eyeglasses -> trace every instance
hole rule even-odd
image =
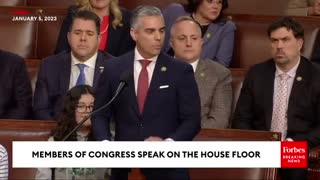
[[[78,105],[80,106],[76,106],[76,111],[80,113],[89,112],[91,112],[93,109],[93,105],[88,106],[84,105]]]
[[[223,0],[205,0],[209,3],[214,3],[220,5],[223,3]]]

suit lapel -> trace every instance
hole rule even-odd
[[[121,41],[121,36],[119,35],[119,31],[116,30],[112,27],[112,23],[114,19],[113,15],[110,15],[109,20],[108,34],[107,43],[105,50],[107,52],[118,52],[117,50],[119,47],[117,42]],[[120,28],[119,26],[118,28]]]
[[[125,67],[128,67],[126,71],[130,74],[132,74],[132,75],[128,81],[128,88],[127,86],[128,92],[128,98],[131,105],[130,105],[140,119],[140,114],[138,106],[137,98],[135,90],[134,77],[134,51],[131,51],[128,55],[126,59],[126,62],[127,66]]]
[[[263,82],[264,86],[260,88],[263,88],[264,96],[264,101],[262,102],[265,102],[264,107],[265,107],[266,123],[266,130],[269,130],[271,126],[272,115],[273,107],[273,100],[274,88],[275,70],[275,64],[272,59],[272,61],[271,62],[266,65],[268,65],[266,69],[265,73],[260,74],[265,76],[264,77],[263,80],[265,81]]]
[[[66,93],[69,89],[70,80],[71,68],[71,55],[70,53],[66,53],[66,55],[63,60],[62,63],[63,61],[62,71],[60,75],[60,84],[61,90],[63,94],[67,94]]]
[[[216,33],[218,29],[218,25],[216,24],[211,23],[208,28],[206,32],[203,37],[204,44],[205,44],[211,40],[211,39]]]
[[[156,90],[159,86],[163,79],[163,72],[164,74],[166,70],[167,72],[168,67],[166,62],[165,59],[164,55],[161,53],[158,57],[156,63],[153,73],[152,77],[148,91],[147,99],[149,95],[149,94]]]
[[[148,104],[151,102],[148,102],[155,99],[157,99],[153,97],[154,93],[156,93],[160,85],[168,85],[166,84],[162,84],[165,82],[167,83],[165,74],[169,69],[167,60],[164,54],[160,53],[160,54],[157,59],[155,67],[153,73],[150,85],[148,91],[147,96],[145,101],[144,110],[144,115],[147,111],[148,112]]]
[[[103,66],[104,60],[105,57],[99,52],[98,51],[98,55],[96,61],[94,73],[93,85],[93,89],[97,89],[95,88],[97,87],[99,78],[102,73],[104,69],[104,64]]]
[[[300,62],[300,63],[298,68],[296,72],[296,75],[294,79],[290,95],[289,99],[288,110],[288,115],[290,115],[292,110],[290,107],[293,107],[293,104],[296,98],[300,99],[303,94],[304,91],[303,90],[306,86],[306,82],[309,78],[310,80],[310,73],[308,72],[307,61],[302,56]]]
[[[195,74],[195,78],[198,84],[202,84],[203,80],[203,78],[205,75],[206,67],[205,60],[202,60],[200,59],[196,68]]]

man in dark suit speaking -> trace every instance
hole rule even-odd
[[[88,11],[78,11],[74,17],[68,33],[68,41],[71,48],[71,52],[62,52],[56,55],[47,57],[42,61],[39,72],[34,97],[34,114],[36,119],[56,119],[59,115],[62,109],[63,98],[69,89],[77,85],[87,84],[95,88],[98,83],[99,78],[104,69],[103,65],[106,60],[111,57],[111,56],[103,52],[98,51],[98,46],[100,39],[100,19],[95,13]]]
[[[320,144],[320,71],[319,67],[300,55],[300,51],[303,45],[304,30],[301,25],[290,18],[284,18],[275,22],[269,27],[268,32],[270,38],[273,58],[263,63],[256,65],[249,70],[245,79],[238,102],[235,113],[233,123],[234,128],[274,131],[275,132],[282,132],[282,141],[295,141],[304,140],[308,142],[309,148],[315,147]],[[307,179],[307,169],[281,169],[280,172],[282,179]]]
[[[116,58],[116,60],[107,62],[104,73],[101,76],[96,96],[95,108],[100,107],[108,102],[115,92],[120,80],[123,76],[127,76],[128,85],[117,98],[112,106],[98,113],[92,117],[93,132],[97,140],[110,140],[110,134],[109,121],[112,114],[116,124],[115,141],[191,141],[200,129],[200,99],[193,71],[192,66],[183,62],[177,61],[161,52],[165,33],[165,27],[163,18],[161,12],[158,8],[151,6],[141,6],[135,9],[131,22],[131,35],[137,44],[135,50]],[[149,179],[188,179],[188,171],[185,169],[142,169],[143,174]],[[127,179],[128,174],[128,170],[122,169],[114,169],[111,176],[115,179]]]

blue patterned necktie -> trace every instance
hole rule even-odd
[[[76,84],[76,86],[79,85],[84,85],[85,83],[85,75],[84,70],[86,66],[85,64],[76,64],[80,71]]]

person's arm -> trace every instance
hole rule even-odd
[[[8,155],[6,150],[1,144],[0,146],[0,179],[3,180],[7,180],[8,178]]]
[[[314,99],[315,103],[313,103],[315,108],[314,109],[316,115],[312,117],[316,118],[315,119],[311,130],[307,133],[297,133],[293,135],[295,136],[289,136],[286,138],[290,138],[294,141],[296,141],[307,140],[309,148],[313,148],[317,146],[319,146],[320,142],[320,103],[320,92],[318,92],[317,96],[314,97]],[[318,77],[317,79],[319,79]]]
[[[231,63],[232,59],[234,46],[235,32],[236,28],[234,23],[230,21],[229,21],[227,22],[226,22],[224,31],[221,34],[221,40],[220,40],[218,49],[216,55],[217,62],[218,62],[226,67],[229,67]]]
[[[231,83],[232,79],[230,71],[226,69],[224,69],[220,74],[219,76],[221,76],[213,92],[212,93],[212,98],[211,102],[212,102],[208,115],[204,117],[204,121],[207,122],[212,122],[213,125],[214,123],[215,128],[227,128],[228,125],[231,112],[232,98],[232,88]]]
[[[187,65],[179,76],[177,82],[176,86],[177,96],[178,116],[180,122],[180,125],[175,132],[167,137],[175,141],[189,141],[193,139],[197,134],[201,128],[201,113],[200,111],[201,107],[200,102],[200,98],[197,85],[194,76],[193,70],[191,65]]]
[[[91,117],[92,127],[92,131],[95,139],[99,141],[107,140],[111,140],[110,124],[111,114],[111,107],[109,106],[96,113]],[[109,102],[112,97],[111,80],[111,73],[107,73],[112,71],[112,70],[108,65],[104,67],[104,71],[101,75],[99,81],[96,92],[94,108],[94,110],[101,107],[107,103],[108,102]]]
[[[39,119],[44,120],[54,119],[53,114],[53,110],[51,102],[49,98],[48,88],[47,83],[46,71],[47,67],[45,63],[45,60],[42,60],[38,75],[35,89],[33,106],[34,116],[35,119]]]
[[[32,110],[32,90],[31,85],[28,74],[27,73],[25,64],[23,59],[21,59],[15,64],[13,76],[13,100],[15,105],[6,112],[5,117],[16,119],[23,119],[28,118]]]
[[[122,9],[123,19],[123,27],[120,28],[124,28],[124,33],[122,39],[121,37],[122,41],[117,43],[120,43],[120,47],[116,56],[119,56],[128,52],[129,51],[134,49],[135,45],[135,43],[132,38],[130,34],[130,20],[132,15],[129,11]]]

